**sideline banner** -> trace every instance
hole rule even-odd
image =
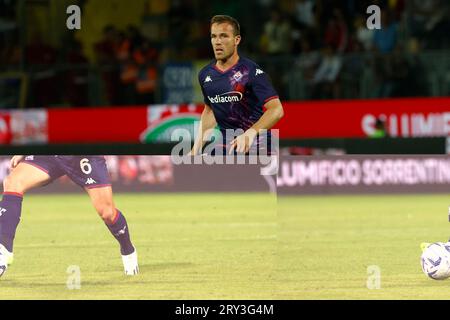
[[[76,107],[68,109],[52,109],[1,111],[0,116],[0,144],[51,143],[125,143],[168,142],[170,135],[176,127],[187,128],[192,133],[194,122],[199,120],[204,104],[178,103],[161,105],[87,108],[88,107]],[[376,119],[384,119],[389,137],[409,138],[422,137],[450,137],[450,98],[424,98],[418,99],[349,100],[345,101],[295,101],[283,102],[285,116],[274,129],[279,129],[281,139],[340,138],[363,138],[374,134]],[[173,83],[174,96],[183,95],[184,89],[192,75],[187,70],[183,80],[178,78],[175,82],[177,72],[183,72],[177,69],[169,72],[167,82]],[[176,81],[182,81],[179,88]]]
[[[237,164],[230,165],[222,164],[187,164],[175,165],[170,156],[125,156],[107,155],[106,158],[114,190],[118,192],[275,192],[279,195],[338,194],[379,194],[412,193],[450,193],[450,157],[446,156],[302,156],[280,156],[278,175],[261,175],[261,165]],[[64,177],[54,183],[34,191],[38,193],[80,192],[80,188],[72,183],[68,178]],[[9,157],[0,155],[0,183],[9,173]]]
[[[281,158],[277,181],[277,194],[339,194],[416,193],[450,193],[450,157],[446,156],[379,156],[335,156],[331,157],[317,156],[304,157],[294,156],[286,156]]]
[[[24,112],[19,110],[8,111],[0,111],[0,144],[12,144],[17,145],[30,143],[33,144],[48,143],[48,135],[47,112],[45,109],[36,109]]]
[[[106,159],[114,191],[127,193],[150,192],[270,192],[275,186],[275,176],[271,176],[272,181],[268,181],[260,173],[260,165],[222,165],[190,164],[174,165],[170,156],[154,156],[132,155],[126,156],[106,155]],[[45,194],[58,193],[77,193],[82,192],[81,188],[73,183],[70,179],[65,176],[46,186],[35,189],[31,193]],[[10,171],[9,166],[11,157],[0,156],[0,185]]]
[[[328,101],[282,102],[285,109],[285,116],[280,122],[278,126],[281,138],[339,138],[366,137],[374,134],[376,121],[379,117],[385,122],[389,137],[427,137],[450,136],[450,98],[409,98],[406,99],[352,100]]]
[[[163,95],[163,102],[167,104],[189,103],[194,101],[194,69],[192,63],[168,63],[163,67],[161,80]]]

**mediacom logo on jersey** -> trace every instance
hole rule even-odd
[[[231,91],[212,97],[208,96],[209,101],[212,103],[223,103],[234,102],[238,102],[242,99],[243,95],[241,92],[237,91]]]

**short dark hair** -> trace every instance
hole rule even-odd
[[[210,24],[219,23],[217,24],[223,23],[227,23],[231,24],[234,30],[234,34],[235,36],[240,35],[240,26],[238,21],[234,18],[230,16],[226,15],[216,15],[212,17],[211,22]]]

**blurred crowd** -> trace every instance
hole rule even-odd
[[[129,25],[126,31],[117,30],[113,25],[107,25],[103,31],[103,37],[99,42],[95,43],[95,50],[96,60],[99,65],[110,66],[119,66],[119,68],[102,69],[101,73],[103,81],[105,85],[105,93],[110,104],[114,105],[133,104],[151,104],[155,103],[155,94],[158,72],[159,51],[153,43],[142,35],[137,27]]]
[[[425,70],[417,54],[424,50],[442,50],[449,49],[450,43],[448,34],[446,30],[450,30],[449,9],[449,0],[374,0],[368,1],[296,0],[289,11],[284,11],[279,7],[271,7],[260,36],[260,51],[272,57],[291,56],[297,57],[294,72],[300,72],[310,94],[309,99],[328,99],[345,98],[342,88],[342,81],[344,77],[346,87],[358,91],[359,81],[355,81],[363,76],[364,71],[369,69],[373,71],[376,84],[372,97],[399,97],[415,95],[428,95]],[[366,23],[369,15],[367,8],[372,5],[377,5],[381,10],[381,29],[370,30]],[[293,66],[283,64],[283,59],[279,60],[269,64],[272,70],[292,70]],[[281,88],[285,88],[287,83],[286,79],[276,79]],[[358,96],[351,93],[350,97]]]
[[[360,90],[358,80],[366,69],[372,68],[377,85],[373,90],[373,97],[397,97],[413,95],[428,95],[424,74],[426,70],[417,54],[425,50],[449,50],[449,0],[287,0],[283,1],[267,0],[234,1],[230,0],[214,0],[207,3],[193,0],[160,0],[168,3],[166,12],[159,12],[157,17],[148,12],[143,16],[145,21],[155,20],[165,31],[154,37],[144,36],[143,26],[131,25],[121,29],[109,23],[104,26],[102,35],[94,44],[95,62],[88,61],[84,53],[83,44],[72,35],[68,35],[60,47],[51,46],[42,35],[36,33],[22,52],[17,29],[10,25],[16,20],[14,1],[0,0],[0,70],[9,70],[22,67],[33,72],[33,84],[30,90],[31,106],[66,105],[89,105],[90,83],[93,68],[97,68],[101,81],[98,89],[103,92],[103,101],[111,105],[159,103],[158,90],[161,67],[166,61],[187,61],[213,59],[209,38],[209,18],[215,14],[228,14],[237,18],[241,24],[243,39],[240,49],[241,53],[254,59],[265,67],[281,96],[286,99],[295,98],[287,88],[292,75],[300,76],[307,89],[308,96],[299,98],[318,99],[357,98]],[[381,8],[381,29],[369,30],[366,25],[367,7],[375,4]],[[52,72],[51,65],[89,65],[89,68],[75,67],[66,69],[61,72]],[[54,83],[65,85],[62,90],[54,91]],[[343,89],[343,80],[347,91],[347,97]]]

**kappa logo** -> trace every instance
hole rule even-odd
[[[33,161],[34,160],[34,156],[32,155],[28,156],[26,156],[25,159],[27,161]]]
[[[95,184],[97,182],[92,178],[88,178],[86,182],[84,183],[87,185]]]
[[[209,75],[205,78],[204,83],[208,82],[212,82],[212,80],[210,76]]]
[[[260,69],[256,69],[255,76],[259,75],[264,73],[264,71]]]
[[[0,207],[0,218],[7,210],[4,208]]]
[[[126,233],[126,228],[128,227],[124,226],[124,228],[120,230],[116,233],[116,236],[118,236],[122,235]]]

